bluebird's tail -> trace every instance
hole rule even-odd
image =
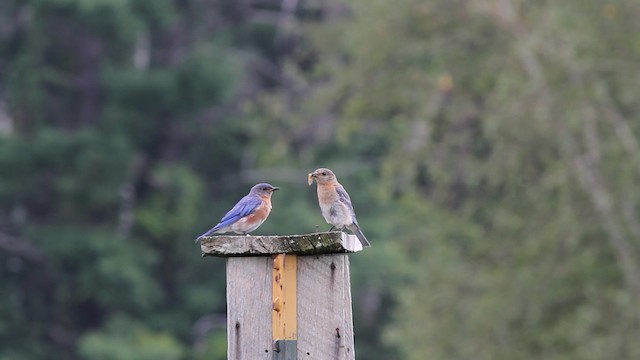
[[[348,227],[356,236],[359,240],[361,243],[363,248],[370,247],[371,245],[361,230],[357,222],[353,222],[355,223]]]
[[[200,238],[206,237],[204,236],[209,236],[215,233],[216,230],[219,230],[216,228],[217,226],[209,230],[203,234],[198,237],[198,238],[193,241],[196,242],[196,243],[202,239]]]

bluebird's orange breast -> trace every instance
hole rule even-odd
[[[231,230],[237,233],[248,233],[256,229],[265,221],[269,214],[272,208],[270,198],[266,197],[261,197],[263,201],[261,205],[251,214],[241,219],[235,223],[231,225]]]

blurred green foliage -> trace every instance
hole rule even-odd
[[[103,331],[91,333],[84,337],[79,346],[79,353],[82,357],[86,358],[106,360],[127,359],[155,359],[170,360],[181,359],[184,355],[180,345],[175,338],[168,334],[156,333],[150,331],[142,326],[131,323],[123,318],[117,318],[106,324]]]
[[[225,359],[225,262],[201,257],[192,240],[210,227],[255,183],[267,181],[284,189],[274,196],[274,211],[256,234],[286,234],[328,229],[318,210],[314,191],[306,185],[305,173],[319,166],[331,167],[351,194],[361,225],[374,247],[351,258],[356,342],[358,359],[640,359],[640,277],[639,244],[640,106],[639,4],[631,0],[555,2],[436,0],[298,2],[292,10],[279,1],[175,0],[8,0],[0,2],[0,294],[0,359]]]

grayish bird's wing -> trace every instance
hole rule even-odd
[[[336,190],[340,201],[352,207],[352,205],[351,200],[349,195],[341,184],[337,184],[336,186]]]
[[[355,220],[355,214],[350,197],[349,195],[341,184],[337,184],[336,187],[336,191],[338,195],[339,199],[340,202],[346,205],[350,209],[351,213]]]
[[[371,246],[369,242],[363,233],[356,219],[355,213],[352,205],[350,197],[344,188],[341,184],[336,184],[336,190],[339,197],[339,201],[347,205],[351,212],[353,223],[347,227],[357,236],[357,237],[361,243],[364,248]]]

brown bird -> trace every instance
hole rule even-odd
[[[314,178],[317,184],[317,192],[319,203],[323,217],[325,218],[326,222],[332,225],[332,229],[336,228],[340,230],[348,229],[355,234],[361,243],[363,248],[371,246],[362,231],[357,221],[350,197],[344,188],[338,181],[334,173],[330,170],[326,168],[320,168],[308,174],[308,182],[309,186],[313,184]]]

